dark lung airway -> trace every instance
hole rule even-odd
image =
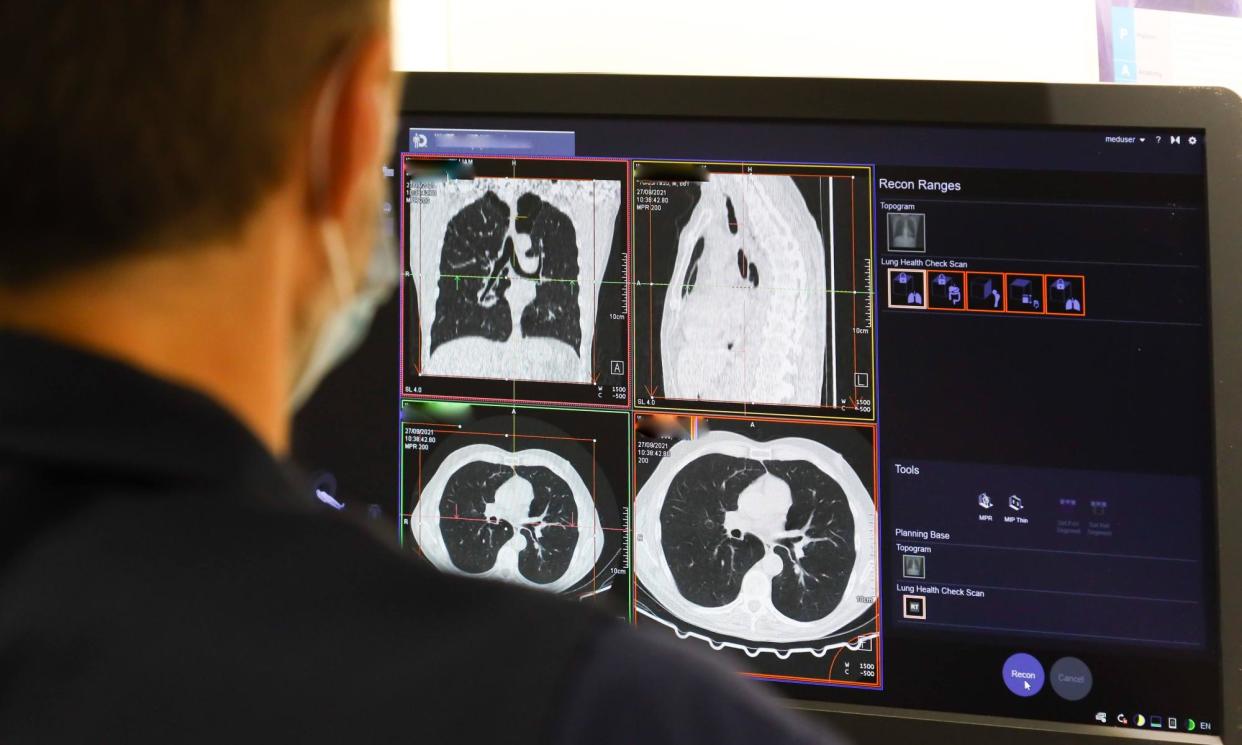
[[[705,249],[705,239],[701,236],[694,246],[684,282],[682,287],[681,294],[684,297],[693,291],[697,278],[697,273],[698,263]]]
[[[522,267],[521,263],[516,254],[515,246],[511,236],[505,240],[504,255],[501,262],[506,262],[517,276],[527,279],[538,279],[542,268],[542,260],[540,259],[539,266],[532,272],[525,272]]]
[[[753,262],[749,262],[746,255],[742,249],[737,250],[737,259],[740,277],[748,279],[754,287],[758,287],[758,275],[757,268]]]
[[[785,519],[785,531],[804,531],[804,537],[782,539],[774,550],[784,566],[772,583],[772,601],[775,608],[788,617],[799,621],[813,621],[826,617],[842,599],[856,558],[853,544],[854,522],[845,493],[832,478],[807,461],[762,461],[709,453],[684,466],[673,478],[660,513],[663,551],[679,592],[689,601],[705,607],[721,607],[737,599],[743,577],[766,553],[766,546],[756,535],[725,532],[724,514],[736,510],[741,492],[766,472],[788,483],[793,504]],[[797,545],[804,544],[801,558],[797,558]]]

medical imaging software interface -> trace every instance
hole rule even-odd
[[[1221,708],[1213,503],[1203,132],[1184,131],[926,127],[745,121],[408,116],[391,178],[403,266],[399,345],[399,534],[403,548],[441,571],[556,593],[712,655],[797,699],[1215,735]]]

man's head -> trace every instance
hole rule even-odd
[[[374,0],[153,0],[26,2],[0,2],[0,75],[5,76],[5,114],[0,119],[0,158],[11,187],[0,208],[0,283],[32,282],[67,269],[167,243],[186,244],[236,234],[257,203],[290,174],[299,137],[305,145],[307,117],[315,95],[339,57],[371,35],[386,30],[387,3]]]
[[[383,189],[379,171],[391,148],[396,92],[389,69],[388,0],[147,0],[27,2],[0,0],[0,88],[5,91],[4,115],[0,117],[0,166],[10,186],[0,205],[0,325],[32,326],[132,358],[147,352],[119,339],[125,319],[112,319],[116,334],[75,316],[56,327],[45,320],[87,289],[106,316],[109,289],[130,292],[133,304],[150,301],[140,324],[147,348],[158,343],[150,327],[179,302],[153,285],[177,284],[177,293],[204,313],[231,319],[230,307],[246,307],[257,324],[270,324],[283,349],[275,350],[288,389],[313,349],[316,332],[366,272]],[[212,282],[237,284],[231,298]],[[159,360],[136,359],[137,363],[160,369]],[[56,305],[30,312],[52,297]]]

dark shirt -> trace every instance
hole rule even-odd
[[[561,600],[501,585],[444,576],[412,561],[367,527],[322,505],[232,416],[203,396],[112,361],[26,336],[0,332],[0,742],[10,745],[47,742],[212,743],[268,739],[304,743],[404,742],[673,743],[806,743],[832,740],[777,708],[758,687],[704,659]]]

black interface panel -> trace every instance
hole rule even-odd
[[[949,128],[839,124],[478,117],[406,117],[399,163],[390,171],[404,270],[395,365],[400,416],[398,527],[403,547],[442,570],[561,594],[715,654],[793,698],[1214,735],[1221,709],[1213,501],[1203,133],[1081,129]]]

